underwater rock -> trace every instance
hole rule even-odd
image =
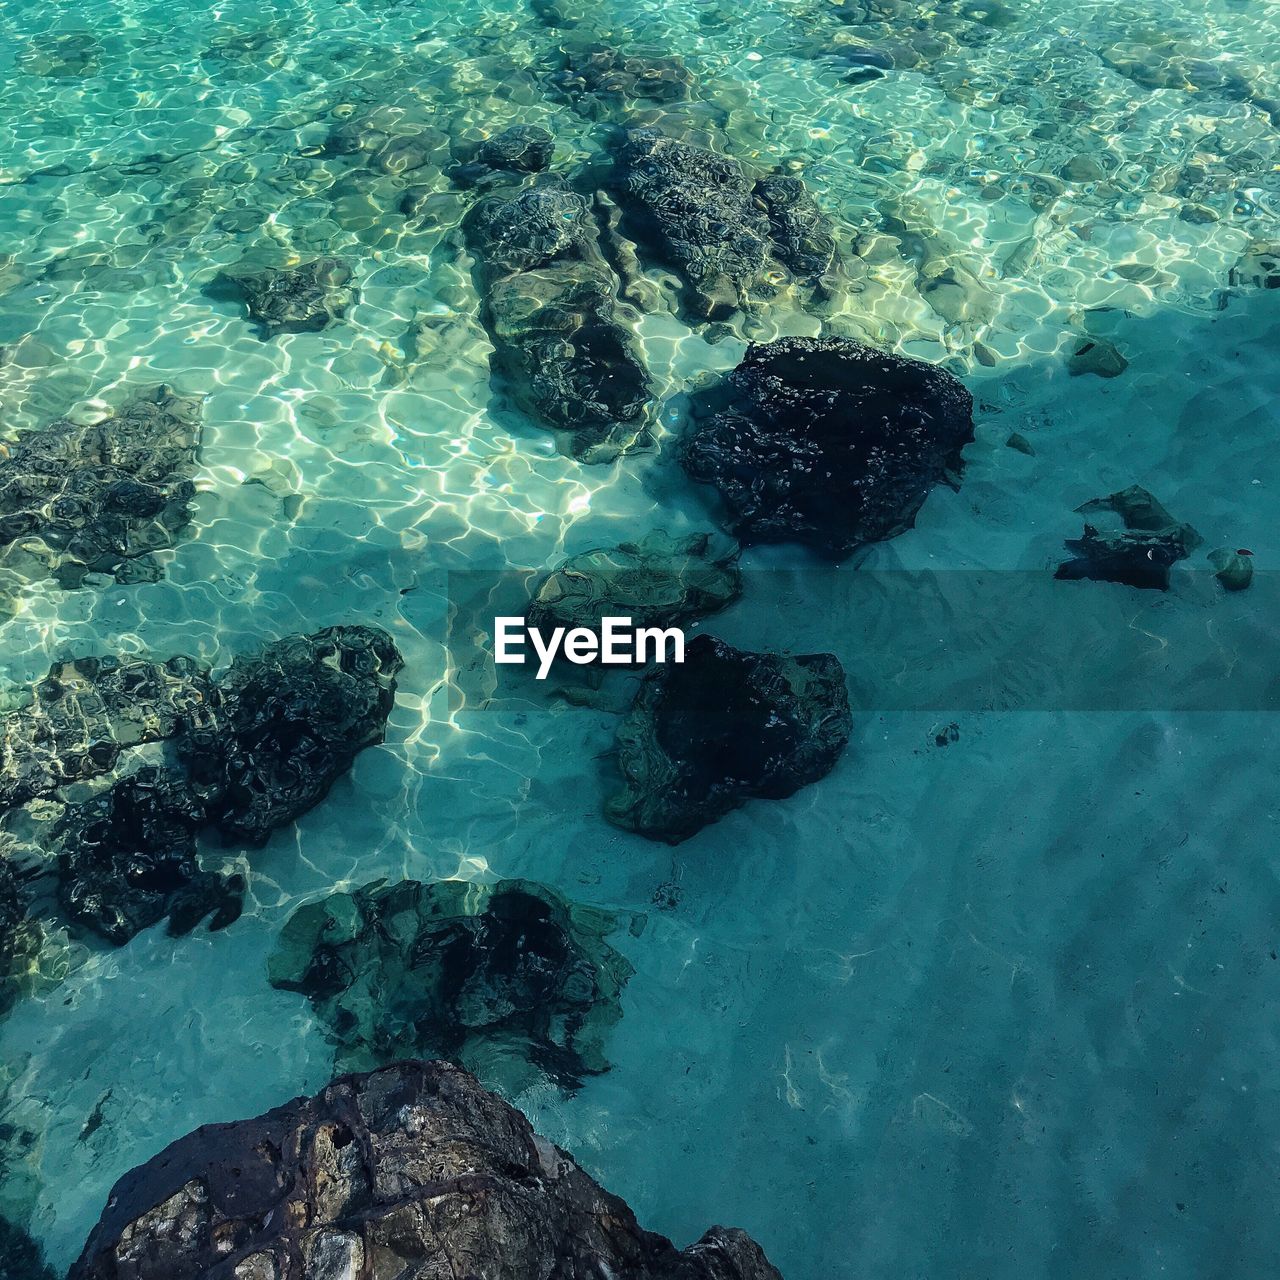
[[[566,560],[540,581],[526,615],[530,625],[543,629],[585,627],[598,631],[604,616],[629,617],[636,627],[683,625],[724,608],[741,594],[738,544],[715,534],[698,533],[677,539],[655,530],[639,541],[587,551]]]
[[[21,949],[26,930],[27,906],[25,896],[17,875],[7,855],[0,848],[0,1016],[11,1008],[18,993],[14,981],[15,961]],[[3,1263],[3,1240],[4,1222],[0,1217],[0,1280],[4,1278]]]
[[[1219,548],[1211,552],[1208,557],[1215,571],[1215,576],[1227,591],[1235,592],[1246,589],[1251,585],[1254,571],[1252,553],[1241,550],[1233,551],[1228,548]]]
[[[617,182],[628,223],[639,240],[680,271],[686,282],[686,306],[699,319],[723,319],[741,305],[747,287],[764,272],[772,230],[769,218],[753,198],[753,185],[736,160],[645,129],[630,130],[619,152]]]
[[[1280,288],[1280,241],[1253,241],[1229,273],[1229,282],[1232,287],[1245,286],[1267,290]]]
[[[1128,368],[1128,361],[1112,342],[1104,338],[1090,337],[1079,343],[1068,359],[1068,371],[1073,376],[1091,374],[1106,378],[1117,377]]]
[[[730,510],[733,532],[745,542],[801,541],[834,558],[842,558],[861,545],[890,538],[910,527],[931,487],[959,465],[962,448],[973,439],[972,398],[960,381],[942,368],[866,346],[850,338],[786,338],[752,346],[724,383],[694,406],[711,412],[695,422],[680,446],[683,466],[694,479],[717,486]]]
[[[114,657],[90,657],[54,664],[46,677],[35,686],[30,703],[7,714],[0,725],[0,811],[49,794],[67,783],[86,780],[112,771],[126,749],[175,736],[182,721],[208,703],[211,693],[206,671],[189,658],[178,656],[159,663],[143,659],[124,661]]]
[[[603,1043],[621,1015],[620,994],[632,972],[629,963],[603,940],[617,922],[609,913],[566,903],[544,887],[523,881],[504,881],[491,886],[450,879],[430,884],[374,882],[350,894],[338,893],[299,908],[286,923],[268,964],[271,985],[306,994],[335,1044],[337,1070],[367,1069],[421,1054],[444,1057],[472,1067],[493,1061],[528,1063],[568,1090],[580,1086],[583,1077],[608,1070]]]
[[[55,1272],[44,1263],[42,1253],[38,1244],[24,1229],[4,1216],[0,1214],[0,1280],[56,1280]]]
[[[240,917],[244,885],[241,877],[226,878],[201,870],[196,854],[196,833],[205,821],[204,810],[181,773],[147,765],[86,802],[68,805],[52,831],[51,844],[58,858],[59,899],[69,918],[119,946],[168,915],[171,935],[189,932],[199,921],[212,913],[211,930],[223,928]]]
[[[67,1280],[437,1280],[440,1276],[490,1280],[532,1280],[536,1277],[624,1277],[628,1280],[782,1280],[757,1244],[740,1230],[712,1227],[698,1242],[679,1252],[666,1238],[643,1230],[626,1204],[600,1187],[564,1152],[536,1134],[524,1116],[458,1069],[445,1063],[412,1061],[336,1080],[315,1097],[297,1099],[252,1120],[201,1127],[119,1181]]]
[[[509,128],[484,141],[477,150],[475,158],[477,162],[490,168],[529,173],[537,173],[547,168],[554,151],[554,139],[548,131],[536,126],[517,125]]]
[[[830,270],[835,262],[836,245],[830,221],[817,206],[799,177],[772,174],[756,184],[755,193],[766,207],[778,259],[801,281],[817,285]]]
[[[562,50],[563,62],[550,78],[550,86],[581,109],[593,100],[599,103],[603,114],[627,103],[646,103],[667,104],[689,100],[695,79],[677,56],[636,50],[624,51],[600,42],[567,42]]]
[[[191,480],[200,450],[200,399],[180,397],[163,385],[138,392],[113,415],[88,426],[62,419],[23,435],[0,460],[0,564],[21,570],[25,559],[69,589],[79,587],[88,573],[119,573],[129,561],[173,546],[191,519],[189,504],[196,491]]]
[[[231,298],[244,305],[261,338],[267,340],[277,335],[321,331],[333,320],[341,318],[357,299],[356,290],[348,285],[353,275],[350,268],[338,258],[324,257],[289,268],[233,269],[219,273],[210,291],[214,296]]]
[[[1055,574],[1056,579],[1109,581],[1146,589],[1168,590],[1172,565],[1190,555],[1203,541],[1190,525],[1178,523],[1148,491],[1136,485],[1103,498],[1094,499],[1075,509],[1085,515],[1118,515],[1121,529],[1104,531],[1087,522],[1081,539],[1067,539],[1065,545],[1076,557],[1060,565]]]
[[[491,367],[519,407],[557,433],[563,451],[584,462],[609,462],[633,442],[643,423],[650,399],[647,375],[634,349],[631,333],[619,318],[615,278],[599,250],[589,205],[582,197],[560,185],[532,186],[512,197],[494,196],[478,203],[466,223],[467,244],[477,260],[477,285],[483,299],[482,320],[495,346]]]
[[[293,635],[269,645],[256,655],[238,657],[212,688],[208,705],[185,720],[176,748],[211,822],[228,838],[260,846],[275,829],[299,817],[321,800],[362,749],[382,741],[403,660],[390,636],[379,628],[356,625],[330,627],[311,636]]]
[[[616,825],[668,843],[678,843],[752,798],[782,799],[829,773],[850,739],[852,724],[843,667],[833,654],[789,656],[741,651],[706,634],[688,642],[684,664],[655,667],[642,683],[632,708],[617,730],[618,760],[625,786],[606,803],[606,818]]]

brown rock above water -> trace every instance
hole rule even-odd
[[[445,1063],[408,1061],[376,1072],[340,1078],[314,1098],[298,1099],[255,1119],[198,1129],[119,1181],[68,1280],[456,1280],[584,1280],[613,1275],[631,1280],[781,1280],[757,1244],[739,1230],[715,1227],[682,1252],[663,1237],[641,1230],[627,1204],[601,1189],[569,1156],[535,1133],[522,1114],[482,1088],[469,1074]]]

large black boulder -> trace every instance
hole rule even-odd
[[[273,643],[255,655],[239,657],[213,687],[208,705],[185,721],[176,748],[211,821],[228,837],[255,845],[264,843],[272,831],[298,817],[320,801],[361,750],[382,740],[403,661],[391,637],[379,628],[356,625],[334,626],[311,636],[293,635]]]
[[[716,486],[730,511],[733,532],[746,543],[801,541],[836,559],[863,545],[891,538],[909,528],[932,486],[960,465],[962,447],[973,439],[972,398],[959,379],[939,367],[867,346],[849,338],[785,338],[752,347],[720,387],[696,399],[695,422],[681,443],[682,464],[694,479]]]
[[[138,392],[112,416],[86,426],[64,419],[23,435],[0,459],[0,564],[34,577],[46,572],[66,588],[80,587],[88,573],[125,575],[131,562],[173,545],[191,520],[189,505],[196,491],[192,479],[198,458],[201,434],[199,398],[183,398],[164,385]],[[40,566],[38,575],[30,574],[31,565]]]
[[[625,784],[606,804],[606,817],[616,825],[668,843],[679,843],[751,798],[783,798],[828,774],[847,744],[852,727],[845,676],[838,658],[829,654],[790,656],[742,651],[706,634],[688,642],[684,663],[657,666],[645,677],[631,709],[617,730],[618,762]]]

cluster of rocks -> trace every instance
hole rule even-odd
[[[629,963],[604,940],[617,924],[612,914],[566,903],[547,888],[520,880],[488,885],[449,880],[427,884],[411,881],[370,884],[352,893],[337,893],[299,908],[285,924],[268,966],[271,985],[305,994],[335,1044],[335,1067],[341,1071],[373,1068],[410,1056],[440,1056],[503,1076],[509,1093],[524,1087],[529,1068],[572,1090],[587,1076],[607,1071],[604,1040],[621,1015],[620,994],[632,971]]]
[[[528,1280],[532,1277],[618,1276],[634,1280],[781,1280],[759,1246],[740,1230],[714,1227],[686,1250],[640,1227],[626,1203],[602,1189],[569,1155],[534,1132],[525,1117],[457,1068],[441,1062],[406,1061],[373,1073],[339,1078],[315,1097],[294,1100],[255,1119],[197,1129],[119,1181],[67,1280],[421,1280],[447,1276],[491,1280]]]
[[[191,519],[190,505],[201,440],[200,399],[181,397],[164,385],[138,392],[112,415],[88,425],[62,419],[27,433],[0,456],[0,565],[28,578],[50,576],[66,588],[80,587],[88,574],[112,575],[120,582],[138,581],[160,575],[151,553],[172,547]]]
[[[316,804],[362,749],[382,740],[402,660],[389,636],[374,627],[338,626],[307,636],[288,637],[234,663],[218,680],[188,657],[124,662],[106,656],[56,664],[32,691],[29,703],[6,716],[0,729],[0,811],[60,792],[63,806],[42,841],[53,860],[60,904],[71,920],[118,945],[168,915],[172,932],[185,931],[212,913],[215,929],[238,918],[243,879],[203,871],[196,850],[197,832],[214,825],[228,841],[256,845]],[[174,762],[138,765],[135,748],[160,741],[170,745]],[[114,774],[87,800],[67,795],[63,788]]]

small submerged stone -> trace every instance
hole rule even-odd
[[[244,305],[260,336],[266,340],[278,335],[321,331],[333,320],[341,318],[357,299],[356,291],[350,284],[353,272],[340,258],[324,257],[292,267],[235,268],[219,273],[210,291],[215,295],[230,297]]]
[[[1092,500],[1075,509],[1083,515],[1117,515],[1121,528],[1105,532],[1087,521],[1082,537],[1065,541],[1075,558],[1060,565],[1054,576],[1060,579],[1109,581],[1146,589],[1168,590],[1172,565],[1189,556],[1203,541],[1190,525],[1176,522],[1166,509],[1146,490],[1136,485],[1105,497]]]
[[[1229,283],[1234,287],[1247,287],[1268,290],[1280,288],[1280,241],[1264,241],[1258,240],[1251,243],[1229,273]]]
[[[509,128],[484,141],[477,150],[475,160],[489,168],[536,174],[547,168],[554,152],[554,139],[548,131],[538,126],[518,125]]]
[[[829,773],[850,739],[852,724],[843,667],[833,654],[788,656],[741,651],[711,636],[699,635],[687,644],[685,663],[655,668],[644,680],[632,707],[617,730],[618,760],[625,786],[606,803],[606,817],[616,825],[668,843],[678,843],[752,798],[782,799]]]
[[[560,67],[549,77],[551,86],[580,109],[596,115],[612,114],[629,103],[670,104],[688,100],[695,80],[678,56],[669,54],[622,49],[600,42],[582,42],[571,40],[563,44]]]
[[[311,636],[291,635],[250,656],[240,656],[215,684],[207,706],[183,723],[176,750],[210,819],[228,839],[261,845],[274,830],[296,819],[320,801],[361,750],[382,741],[403,660],[389,634],[376,627],[349,625],[328,628]]]
[[[830,221],[813,200],[801,178],[795,176],[774,174],[763,179],[755,185],[755,193],[768,214],[775,254],[797,279],[810,284],[820,284],[835,265],[836,244]]]
[[[693,479],[715,485],[729,508],[733,531],[745,542],[801,541],[832,557],[842,558],[861,545],[890,538],[910,527],[930,488],[960,464],[961,449],[973,439],[972,398],[959,380],[941,368],[872,348],[847,338],[787,338],[752,346],[721,387],[698,399],[700,416],[681,444],[682,463]]]
[[[757,1244],[741,1231],[715,1226],[682,1252],[663,1237],[643,1230],[626,1204],[600,1187],[570,1156],[534,1132],[524,1115],[447,1063],[406,1061],[372,1073],[339,1078],[314,1097],[297,1099],[252,1120],[201,1127],[118,1181],[68,1280],[407,1280],[466,1277],[476,1280],[531,1280],[535,1277],[615,1277],[627,1280],[782,1280]]]
[[[453,880],[429,884],[376,882],[350,894],[338,893],[299,908],[286,923],[268,965],[271,985],[306,994],[335,1043],[338,1070],[363,1069],[422,1054],[471,1063],[512,1058],[529,1063],[566,1088],[578,1087],[584,1076],[607,1071],[604,1040],[621,1015],[619,996],[632,971],[628,962],[603,940],[616,924],[611,914],[566,903],[548,889],[520,880],[490,885]]]
[[[1233,592],[1246,589],[1251,585],[1254,572],[1252,553],[1226,548],[1219,548],[1209,553],[1209,559],[1215,571],[1215,576],[1225,589]]]
[[[543,629],[584,627],[599,631],[603,617],[630,617],[634,626],[681,626],[720,610],[737,598],[741,591],[738,544],[718,534],[698,533],[677,539],[657,530],[637,542],[591,550],[567,559],[539,583],[526,616],[530,625]]]
[[[29,577],[47,573],[65,587],[78,588],[90,573],[126,575],[128,563],[174,545],[192,517],[189,505],[196,491],[191,479],[197,464],[201,439],[200,398],[180,397],[165,385],[139,391],[110,417],[85,426],[64,419],[22,435],[0,461],[0,564]]]
[[[233,923],[240,916],[244,883],[240,877],[227,878],[201,870],[196,851],[196,834],[205,822],[204,810],[182,773],[149,765],[122,779],[89,801],[68,805],[52,831],[51,846],[57,857],[60,901],[69,918],[119,946],[169,915],[171,934],[188,933],[200,920],[212,914],[212,931]]]
[[[1068,360],[1068,370],[1073,377],[1091,374],[1105,378],[1117,377],[1127,369],[1128,361],[1116,346],[1108,339],[1097,337],[1089,337],[1077,344]]]

